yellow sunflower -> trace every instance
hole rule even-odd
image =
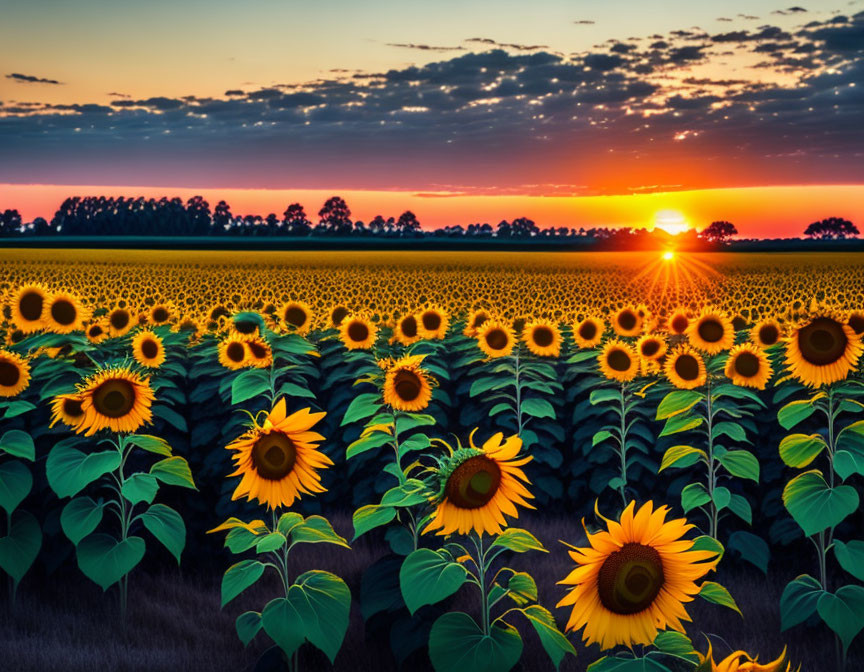
[[[573,586],[557,606],[573,606],[565,630],[574,631],[584,628],[582,637],[586,644],[598,643],[603,650],[620,645],[650,645],[660,630],[669,628],[681,632],[685,631],[681,621],[690,621],[683,603],[691,601],[701,588],[695,582],[716,567],[719,557],[712,551],[690,551],[694,541],[681,538],[693,527],[685,518],[665,521],[669,510],[665,505],[655,509],[650,501],[635,511],[635,502],[630,502],[617,522],[605,519],[607,530],[587,534],[588,547],[573,549],[568,553],[577,566],[560,584]]]
[[[36,332],[44,327],[45,310],[50,298],[50,294],[46,288],[38,284],[29,284],[21,287],[12,295],[11,306],[11,316],[18,329],[26,334]]]
[[[851,312],[847,320],[847,323],[856,335],[860,336],[864,335],[864,311],[858,310]]]
[[[601,342],[605,327],[604,322],[600,319],[593,317],[587,317],[573,327],[573,334],[574,340],[580,348],[590,349],[596,346]]]
[[[103,429],[108,429],[114,432],[135,432],[143,425],[151,422],[152,418],[151,405],[155,397],[149,383],[149,379],[125,367],[116,366],[104,369],[90,376],[78,385],[78,395],[81,399],[84,418],[76,428],[76,432],[90,436]]]
[[[85,416],[83,408],[82,399],[79,394],[63,394],[55,397],[51,402],[51,421],[49,427],[53,427],[58,422],[62,422],[69,427],[76,429],[81,423]]]
[[[766,354],[759,348],[753,344],[745,343],[733,347],[729,354],[725,368],[725,374],[736,386],[751,387],[762,390],[764,389],[773,372],[770,362]]]
[[[409,355],[387,364],[383,390],[383,396],[384,402],[396,410],[408,412],[416,412],[427,408],[432,396],[432,386],[428,372],[420,366],[424,355]]]
[[[608,340],[598,357],[598,361],[601,373],[607,378],[623,382],[633,380],[639,371],[639,360],[633,348],[619,339]]]
[[[560,331],[557,325],[548,320],[542,319],[527,322],[523,329],[522,334],[522,339],[526,344],[529,350],[534,354],[541,357],[557,357],[560,353],[560,348],[562,340]]]
[[[291,301],[282,306],[280,313],[287,326],[292,330],[302,335],[307,334],[312,325],[312,320],[313,314],[309,305],[301,301]]]
[[[147,321],[152,325],[157,326],[170,322],[174,314],[174,312],[170,304],[164,303],[157,303],[150,308],[147,315]]]
[[[44,318],[45,326],[55,333],[65,334],[81,329],[87,316],[78,298],[67,292],[59,292],[51,296],[47,303]]]
[[[484,309],[478,309],[470,312],[467,318],[465,326],[463,330],[463,335],[470,337],[475,337],[479,328],[481,327],[483,323],[490,319],[491,315]]]
[[[496,358],[510,355],[513,349],[515,342],[515,336],[511,327],[496,320],[491,319],[484,322],[478,330],[476,338],[480,348],[489,358]]]
[[[731,347],[734,342],[735,333],[731,322],[724,312],[706,306],[702,311],[699,316],[692,321],[686,331],[689,341],[692,346],[709,354],[716,354]]]
[[[346,348],[350,350],[361,349],[367,350],[372,348],[375,342],[377,335],[377,328],[371,321],[360,315],[352,315],[345,318],[342,322],[339,329],[341,339]]]
[[[85,333],[89,341],[94,344],[98,344],[109,338],[107,322],[100,320],[88,325],[85,329]]]
[[[709,648],[706,655],[696,652],[703,666],[706,662],[710,665],[710,671],[706,667],[706,672],[792,672],[791,662],[787,660],[785,647],[780,656],[773,661],[766,663],[758,663],[758,657],[752,657],[743,650],[735,651],[718,663],[714,661],[711,643],[709,639]]]
[[[403,345],[408,346],[420,340],[417,317],[413,313],[400,318],[396,323],[394,330],[394,339]]]
[[[437,307],[433,306],[419,312],[417,320],[417,327],[419,335],[425,339],[443,339],[446,335],[449,324],[449,318],[446,311]]]
[[[676,387],[682,389],[693,389],[705,385],[707,378],[707,374],[705,365],[701,355],[694,349],[687,345],[683,344],[676,347],[666,359],[664,365],[664,372],[668,380]]]
[[[620,336],[630,337],[638,335],[642,328],[643,319],[635,307],[629,306],[625,306],[616,312],[613,316],[611,322],[614,332]]]
[[[636,352],[644,359],[656,361],[662,358],[665,354],[667,350],[667,345],[665,340],[662,336],[655,334],[645,334],[636,342]]]
[[[434,501],[436,508],[428,525],[424,528],[423,533],[434,531],[439,535],[466,534],[472,531],[497,535],[508,525],[505,516],[518,518],[517,504],[529,508],[535,508],[526,500],[534,498],[524,484],[531,484],[521,468],[531,460],[531,456],[518,457],[523,442],[516,434],[505,439],[502,433],[496,433],[479,448],[473,443],[474,429],[469,439],[470,448],[459,447],[447,458],[436,475],[438,488]]]
[[[342,320],[349,315],[349,310],[345,307],[341,305],[336,305],[330,312],[330,321],[332,327],[337,328],[341,325]]]
[[[244,368],[252,364],[248,359],[249,354],[245,344],[245,339],[241,334],[231,333],[218,344],[218,355],[219,363],[224,367],[233,370]]]
[[[769,318],[759,322],[750,330],[750,340],[756,345],[762,348],[770,347],[780,342],[783,335],[780,323],[776,320]]]
[[[791,375],[807,386],[814,387],[842,380],[856,367],[862,351],[860,339],[842,316],[827,308],[818,309],[803,322],[785,339],[786,347],[785,363]]]
[[[256,421],[254,426],[225,448],[236,452],[232,457],[236,470],[228,477],[243,476],[232,496],[232,501],[244,497],[250,500],[257,500],[271,509],[282,506],[289,507],[304,494],[325,493],[318,471],[334,464],[317,446],[325,438],[310,429],[327,414],[306,408],[287,416],[284,397],[278,401],[261,424]]]
[[[666,326],[667,330],[670,334],[679,335],[685,334],[690,324],[690,313],[686,308],[680,307],[674,310],[668,317],[666,321]]]
[[[259,336],[255,336],[247,339],[245,344],[249,354],[247,362],[256,368],[269,368],[273,361],[272,350],[268,342]]]
[[[30,366],[26,359],[15,353],[0,349],[0,397],[15,397],[27,388],[30,383]]]
[[[164,345],[162,339],[156,334],[148,330],[144,330],[136,334],[132,342],[132,350],[134,359],[141,365],[150,368],[158,368],[164,362],[166,357]]]
[[[107,326],[110,337],[119,337],[124,335],[130,331],[135,325],[135,323],[130,312],[127,308],[118,307],[111,311],[107,317]]]

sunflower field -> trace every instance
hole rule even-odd
[[[13,623],[35,593],[63,582],[93,582],[125,631],[135,627],[144,576],[213,571],[221,576],[211,613],[193,614],[200,623],[230,613],[238,647],[261,652],[257,669],[363,669],[362,646],[386,651],[378,668],[487,672],[554,669],[617,672],[859,670],[864,662],[864,533],[860,500],[864,458],[864,256],[707,254],[654,260],[631,254],[257,253],[252,260],[219,253],[80,252],[13,250],[0,253],[0,571],[6,578],[3,596]],[[309,563],[308,545],[326,549],[326,568]],[[344,651],[349,630],[361,648]],[[362,549],[362,567],[346,561]]]

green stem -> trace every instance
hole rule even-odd
[[[127,507],[127,501],[122,495],[122,488],[125,482],[124,468],[128,454],[126,451],[126,440],[124,435],[118,435],[117,448],[121,455],[121,462],[114,476],[118,486],[117,491],[118,495],[117,500],[119,504],[120,510],[121,543],[127,539],[132,513],[133,507]],[[121,616],[121,620],[125,629],[128,601],[128,573],[120,579],[118,588],[120,593],[119,598]]]
[[[523,420],[521,406],[520,362],[520,349],[518,343],[515,348],[514,361],[515,383],[515,413],[517,428],[517,435],[521,437],[523,430]]]
[[[706,405],[707,444],[708,464],[707,485],[708,493],[711,499],[708,503],[709,511],[709,536],[715,539],[718,537],[718,531],[719,513],[714,500],[714,494],[717,483],[717,467],[713,450],[713,421],[714,417],[713,400],[711,386],[711,375],[709,371],[706,378],[707,389],[705,394]]]
[[[490,619],[488,597],[486,586],[486,575],[487,569],[485,559],[485,553],[482,534],[473,533],[472,537],[478,556],[477,561],[479,586],[481,598],[481,606],[482,628],[483,633],[488,636],[490,632]]]
[[[622,499],[622,504],[626,509],[627,503],[626,491],[627,483],[627,469],[626,454],[627,450],[626,443],[626,416],[625,393],[625,384],[622,382],[620,386],[620,449],[619,453],[621,474],[620,472],[621,484],[618,489]]]

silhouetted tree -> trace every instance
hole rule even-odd
[[[334,235],[349,235],[352,227],[351,212],[343,198],[337,196],[333,196],[326,201],[319,212],[319,223],[316,228],[316,232]]]
[[[858,236],[860,232],[856,226],[850,221],[842,218],[834,217],[830,217],[819,221],[811,223],[804,231],[804,235],[812,239],[844,239]]]
[[[190,233],[195,236],[206,235],[210,233],[212,225],[211,214],[209,203],[200,196],[194,196],[187,201],[186,208],[190,222]]]
[[[731,223],[727,221],[715,221],[699,233],[699,238],[710,243],[725,243],[732,237],[738,235],[737,228]]]
[[[420,223],[413,212],[409,211],[406,211],[400,215],[396,223],[398,234],[403,237],[409,237],[414,236],[420,232]]]
[[[0,236],[6,237],[20,234],[22,218],[17,209],[6,209],[0,216]]]
[[[299,203],[293,203],[288,206],[284,213],[284,223],[288,233],[291,235],[307,235],[310,233],[312,226],[306,214],[303,206]]]
[[[218,235],[225,234],[233,218],[230,207],[224,200],[220,200],[215,209],[212,220],[215,234]]]

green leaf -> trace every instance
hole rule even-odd
[[[94,533],[81,540],[77,546],[77,558],[78,566],[85,575],[105,591],[133,569],[143,558],[145,551],[145,543],[143,539],[137,536],[130,536],[119,542],[112,536],[101,533]]]
[[[158,490],[159,485],[155,477],[150,474],[144,473],[134,473],[124,482],[121,488],[121,495],[134,505],[143,502],[151,504]]]
[[[469,396],[472,398],[489,391],[499,389],[508,386],[512,384],[509,378],[505,379],[494,376],[482,377],[477,379],[472,382],[469,392]]]
[[[835,539],[833,548],[836,558],[843,569],[859,580],[864,581],[864,541],[854,540],[845,543]]]
[[[658,420],[665,420],[680,414],[694,407],[704,397],[701,393],[690,390],[676,390],[670,392],[663,398],[658,406],[655,418]]]
[[[528,531],[520,528],[508,528],[496,537],[490,547],[502,547],[515,552],[521,553],[534,550],[548,552],[543,546],[541,542]]]
[[[666,630],[658,633],[654,640],[653,645],[660,651],[666,654],[687,660],[696,665],[699,661],[691,641],[685,634],[672,630]]]
[[[172,447],[163,439],[155,436],[147,435],[132,434],[125,439],[130,443],[148,452],[168,457],[172,455]]]
[[[9,460],[0,463],[0,506],[5,510],[7,514],[11,514],[31,491],[33,483],[33,479],[30,471],[25,464],[17,460]]]
[[[728,506],[731,500],[731,494],[727,487],[719,486],[714,489],[713,498],[714,503],[718,511],[723,509]]]
[[[854,474],[864,475],[864,452],[857,452],[853,453],[846,450],[838,450],[834,455],[833,465],[836,472],[844,481]]]
[[[703,423],[703,418],[698,416],[692,417],[682,414],[671,416],[667,419],[663,429],[658,438],[697,428]]]
[[[382,406],[381,401],[381,396],[377,393],[365,393],[357,396],[351,401],[339,426],[344,426],[358,420],[367,418],[378,412]]]
[[[734,514],[749,524],[752,524],[752,510],[749,501],[741,495],[735,494],[730,494],[730,498],[727,506]]]
[[[535,397],[522,400],[521,406],[521,410],[523,414],[531,416],[535,418],[546,418],[554,420],[556,416],[554,408],[548,400]]]
[[[709,602],[730,608],[743,616],[736,602],[726,588],[718,583],[711,581],[704,581],[700,587],[699,597]]]
[[[146,529],[171,552],[179,564],[186,540],[186,531],[185,524],[181,516],[173,509],[163,504],[158,503],[150,506],[147,511],[141,514],[141,519]]]
[[[287,540],[285,536],[277,531],[265,535],[256,543],[256,553],[260,554],[263,553],[273,551],[280,548],[286,544]]]
[[[231,386],[231,402],[233,406],[263,394],[270,391],[270,377],[267,371],[253,368],[242,372],[235,377]]]
[[[704,451],[687,445],[676,445],[667,449],[662,459],[658,473],[669,467],[683,468],[691,466],[703,458],[708,459]]]
[[[442,615],[433,624],[429,637],[429,655],[436,672],[453,672],[457,670],[469,670],[473,672],[507,672],[514,667],[521,657],[523,645],[520,635],[516,629],[500,620],[491,627],[489,635],[484,635],[483,631],[469,615],[463,612],[450,612]]]
[[[825,592],[819,598],[817,604],[818,613],[822,619],[840,638],[843,644],[844,657],[852,641],[864,627],[864,587],[856,585],[847,585],[841,587],[833,594]]]
[[[76,545],[85,537],[94,531],[103,517],[104,503],[98,503],[88,496],[81,496],[71,499],[65,506],[60,517],[61,526],[68,539]]]
[[[42,534],[37,519],[27,511],[17,511],[12,514],[10,527],[7,531],[7,535],[0,538],[0,568],[12,578],[13,582],[17,585],[32,565],[38,555],[42,542]]]
[[[409,478],[403,483],[387,491],[383,496],[381,500],[381,506],[396,507],[406,507],[428,502],[429,493],[426,485],[423,481]]]
[[[179,486],[197,490],[188,463],[185,458],[178,456],[174,456],[158,461],[152,465],[149,473],[165,484]]]
[[[306,387],[290,382],[285,382],[280,387],[277,393],[277,397],[285,396],[302,398],[315,399],[315,394]]]
[[[780,457],[786,465],[795,468],[802,468],[810,464],[827,446],[823,438],[817,434],[808,435],[802,434],[791,434],[782,439],[779,446]]]
[[[728,472],[734,476],[752,480],[758,483],[760,474],[760,466],[757,458],[751,452],[744,450],[730,450],[719,456],[718,460]]]
[[[587,672],[671,672],[670,669],[653,658],[649,657],[626,657],[608,656],[599,659],[587,667]]]
[[[797,577],[786,585],[780,600],[781,626],[781,632],[786,630],[807,620],[812,614],[816,612],[818,600],[824,592],[819,581],[808,575],[804,574]]]
[[[621,397],[621,393],[618,389],[606,388],[604,389],[596,389],[591,392],[589,398],[589,403],[592,405],[597,405],[607,401],[620,401]]]
[[[399,457],[402,458],[410,452],[423,451],[430,447],[431,444],[428,436],[422,433],[418,433],[400,442],[398,453]]]
[[[32,437],[27,433],[20,430],[14,429],[4,433],[0,439],[0,450],[14,457],[18,457],[32,461],[35,459],[35,446]]]
[[[700,483],[692,483],[683,488],[681,494],[681,504],[685,514],[694,509],[711,501],[711,498],[704,485]]]
[[[396,429],[399,435],[417,427],[424,426],[434,426],[438,423],[433,416],[427,414],[411,413],[403,413],[398,414],[396,421]]]
[[[791,402],[779,409],[777,416],[779,424],[785,429],[789,430],[810,416],[816,410],[810,399]]]
[[[247,611],[238,616],[235,622],[235,628],[238,636],[245,648],[262,628],[262,620],[260,612],[251,611]]]
[[[757,567],[766,575],[770,556],[770,550],[767,543],[760,537],[747,531],[736,531],[730,537],[727,543],[729,549],[739,554],[743,559]]]
[[[295,527],[303,522],[303,518],[302,515],[296,512],[286,512],[281,515],[278,520],[276,530],[287,538],[290,533]]]
[[[75,495],[88,485],[103,475],[118,468],[122,459],[118,451],[111,450],[86,454],[72,447],[71,442],[64,440],[54,446],[48,456],[46,463],[46,476],[51,487],[59,497],[69,497]]]
[[[466,569],[459,563],[451,561],[440,553],[426,548],[414,550],[405,560],[400,569],[400,585],[404,601],[412,615],[422,606],[436,603],[456,592],[466,580]]]
[[[395,518],[396,510],[391,507],[384,507],[376,505],[366,505],[356,510],[353,515],[354,536],[352,542],[369,531],[376,528],[387,524]]]
[[[6,403],[5,410],[3,414],[3,418],[8,420],[26,413],[36,408],[35,404],[22,400],[14,400],[14,401]]]
[[[536,602],[538,598],[538,591],[536,583],[530,574],[523,572],[514,572],[510,577],[507,584],[508,595],[517,605],[524,606],[532,602]]]
[[[576,654],[575,648],[558,628],[553,615],[546,609],[539,605],[533,605],[521,610],[537,632],[544,649],[552,661],[557,671],[561,662],[566,654],[572,654],[575,658]]]
[[[859,504],[858,494],[852,486],[844,485],[829,487],[821,473],[817,469],[800,474],[788,482],[784,489],[782,498],[786,508],[808,537],[823,530],[836,526],[857,509]]]
[[[714,538],[707,535],[703,535],[694,539],[693,544],[689,550],[692,551],[710,551],[718,555],[718,560],[722,558],[725,552],[725,550],[722,544]]]
[[[265,569],[265,565],[257,560],[245,559],[229,567],[224,574],[221,586],[221,606],[223,607],[245,590],[259,580]]]
[[[281,649],[286,657],[290,659],[294,652],[305,642],[305,631],[302,619],[295,607],[288,599],[279,597],[272,600],[263,608],[261,615],[261,622],[265,631]]]
[[[745,431],[739,424],[727,421],[723,421],[713,425],[712,430],[712,437],[716,439],[722,436],[726,436],[733,440],[735,443],[747,442]]]
[[[358,439],[347,446],[346,451],[346,459],[350,459],[369,450],[379,448],[393,441],[393,437],[389,433],[378,431],[374,431],[365,436]]]
[[[602,430],[597,432],[593,435],[592,442],[592,447],[612,437],[613,435],[610,431],[606,430]]]
[[[297,525],[292,529],[291,534],[292,543],[329,543],[338,545],[346,548],[350,548],[346,540],[335,532],[330,523],[326,518],[316,515],[307,517],[302,523]]]

